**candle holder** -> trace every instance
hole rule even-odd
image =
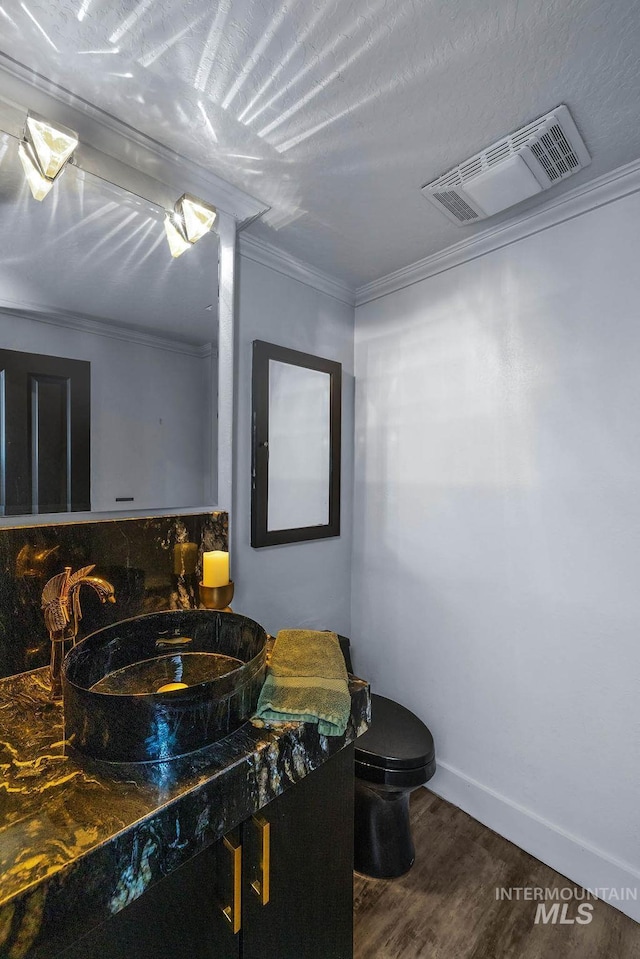
[[[234,593],[234,584],[231,580],[229,583],[222,586],[212,587],[204,586],[202,582],[199,583],[199,591],[200,601],[204,608],[225,611],[232,611],[229,604],[231,603]]]

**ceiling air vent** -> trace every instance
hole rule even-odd
[[[456,224],[466,224],[491,216],[545,190],[579,171],[592,161],[566,105],[561,105],[554,110],[515,132],[503,138],[422,188],[422,194]]]

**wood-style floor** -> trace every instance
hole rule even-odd
[[[570,881],[447,802],[422,788],[412,794],[411,813],[417,860],[408,874],[396,880],[369,880],[358,875],[355,879],[355,940],[354,959],[536,959],[640,959],[640,926],[603,901],[594,901],[593,918],[589,924],[535,924],[536,903],[532,901],[496,901],[496,887],[575,887]],[[575,916],[578,902],[571,902],[567,917]]]

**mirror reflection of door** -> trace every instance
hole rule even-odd
[[[330,376],[323,372],[270,360],[269,377],[269,397],[268,530],[325,525],[329,522],[330,444]]]
[[[0,515],[11,515],[90,510],[90,362],[0,349]]]

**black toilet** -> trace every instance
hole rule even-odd
[[[415,854],[409,819],[409,795],[417,787],[423,785],[434,775],[436,767],[433,737],[425,724],[408,709],[387,698],[371,694],[372,716],[370,728],[355,741],[355,837],[354,864],[356,871],[373,878],[393,878],[406,873],[413,865]],[[348,638],[339,637],[348,672],[353,673]]]

